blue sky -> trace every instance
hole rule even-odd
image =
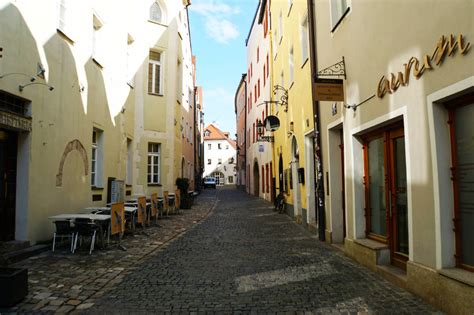
[[[203,87],[203,100],[205,116],[205,124],[216,123],[221,130],[230,132],[232,138],[235,138],[235,123],[234,100],[235,93],[242,74],[246,72],[246,48],[245,43],[259,0],[194,0],[189,8],[191,35],[193,53],[197,58],[197,84]]]

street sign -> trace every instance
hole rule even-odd
[[[344,101],[343,79],[325,79],[317,78],[315,85],[316,96],[316,100],[321,101]]]
[[[278,117],[271,115],[266,117],[263,123],[267,131],[273,131],[271,132],[278,130],[279,126],[280,126],[280,122],[278,118]]]

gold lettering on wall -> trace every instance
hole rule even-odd
[[[401,86],[407,86],[409,82],[410,74],[413,67],[413,75],[417,80],[423,75],[426,70],[433,70],[433,63],[440,67],[446,56],[453,56],[457,50],[463,55],[467,53],[471,46],[469,42],[464,43],[464,39],[461,33],[456,38],[451,34],[448,39],[443,35],[439,40],[432,54],[424,56],[421,61],[415,57],[411,57],[407,63],[403,64],[404,70],[403,72],[398,72],[397,74],[391,73],[389,77],[383,76],[380,78],[377,88],[377,96],[382,99],[387,93],[392,94]]]

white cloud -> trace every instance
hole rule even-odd
[[[239,32],[235,24],[230,19],[231,16],[240,13],[240,9],[236,6],[232,6],[220,3],[215,3],[215,1],[211,1],[207,2],[199,3],[191,5],[191,9],[205,18],[205,29],[208,36],[220,43],[226,44],[239,36]]]
[[[226,44],[230,41],[238,37],[239,36],[239,32],[236,27],[233,23],[226,19],[218,19],[213,17],[209,17],[205,24],[205,28],[208,35],[216,41],[220,43]]]

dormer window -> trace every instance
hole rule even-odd
[[[210,132],[206,130],[205,133],[206,138],[207,137],[210,136]]]
[[[157,2],[155,2],[151,5],[150,10],[150,20],[154,22],[161,23],[163,23],[163,12],[161,7],[159,3]]]

